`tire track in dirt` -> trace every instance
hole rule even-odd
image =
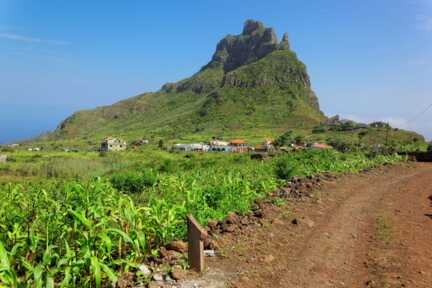
[[[369,245],[362,236],[366,230],[372,226],[376,209],[380,206],[383,194],[397,187],[400,183],[416,177],[423,172],[416,172],[408,175],[388,177],[383,181],[377,181],[373,183],[359,183],[353,187],[349,185],[338,188],[345,189],[349,196],[328,216],[328,220],[321,224],[313,231],[298,255],[295,255],[291,261],[294,268],[285,275],[286,281],[284,285],[288,287],[315,288],[320,287],[364,287],[368,279],[364,279],[366,267],[360,264],[367,260],[363,257],[359,257],[358,249],[367,250]]]

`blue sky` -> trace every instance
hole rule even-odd
[[[239,33],[245,20],[251,18],[260,20],[276,29],[279,36],[285,31],[289,32],[291,45],[308,68],[314,89],[319,97],[322,109],[328,115],[339,114],[360,121],[384,120],[402,128],[414,129],[432,139],[432,109],[421,115],[415,116],[432,103],[432,0],[317,0],[313,1],[287,0],[248,0],[140,1],[118,1],[0,0],[0,143],[30,137],[55,128],[60,121],[76,110],[109,104],[141,92],[157,90],[163,83],[175,81],[191,75],[208,62],[218,41],[225,35]]]

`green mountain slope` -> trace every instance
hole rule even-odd
[[[365,145],[394,142],[404,145],[424,146],[424,138],[416,133],[402,130],[382,131],[378,128],[358,129],[323,129],[322,123],[328,120],[320,110],[318,100],[311,88],[310,80],[305,66],[291,49],[286,32],[279,43],[273,28],[266,28],[261,22],[247,20],[240,35],[228,35],[217,44],[216,50],[210,62],[194,75],[176,83],[166,83],[159,91],[152,93],[145,93],[108,106],[77,112],[62,122],[55,131],[36,140],[76,145],[77,143],[95,145],[106,136],[120,136],[128,140],[132,140],[144,137],[154,138],[193,140],[202,141],[213,136],[225,138],[240,137],[259,143],[265,137],[276,137],[290,129],[301,135],[307,136],[310,141],[335,141],[358,143],[360,138]]]
[[[174,138],[190,135],[243,135],[247,133],[253,133],[258,137],[296,127],[310,128],[326,118],[319,109],[318,100],[313,92],[305,66],[290,49],[287,33],[279,43],[273,29],[267,28],[260,22],[248,20],[245,24],[243,31],[240,35],[229,35],[220,41],[210,62],[197,73],[191,77],[176,83],[165,84],[159,92],[147,93],[127,99],[112,105],[78,112],[69,117],[48,137],[52,139],[98,138],[110,135],[118,135],[128,138],[132,138],[138,135],[153,135]]]

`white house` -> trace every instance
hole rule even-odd
[[[192,143],[190,144],[175,144],[173,148],[174,150],[181,151],[200,151],[205,152],[209,151],[210,146],[202,143]]]

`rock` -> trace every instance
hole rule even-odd
[[[217,229],[218,225],[218,222],[215,220],[209,219],[208,222],[208,226],[212,231]]]
[[[163,282],[164,280],[163,275],[160,273],[155,273],[153,276],[153,280],[157,282]]]
[[[180,257],[178,257],[180,253],[176,251],[172,250],[167,250],[166,248],[162,247],[159,249],[159,253],[161,257],[164,261],[166,261],[170,262],[179,258]]]
[[[263,218],[264,216],[263,212],[260,210],[255,210],[253,213],[254,216],[258,218]]]
[[[295,218],[290,222],[294,225],[296,225],[305,224],[307,227],[312,228],[315,226],[315,223],[311,220],[308,218],[301,219],[301,220],[297,218]]]
[[[165,277],[164,281],[168,284],[175,284],[176,281],[169,275],[165,275]],[[167,287],[171,287],[173,286],[169,286]]]
[[[216,253],[215,250],[204,250],[204,256],[207,257],[216,257]]]
[[[211,239],[208,239],[204,240],[204,249],[213,250],[218,250],[219,248],[219,246],[216,241],[215,241]]]
[[[170,250],[177,251],[175,252],[183,253],[187,252],[188,248],[188,244],[187,243],[183,241],[177,240],[178,241],[173,241],[166,247]]]
[[[147,265],[143,264],[141,264],[138,268],[139,272],[142,273],[143,276],[146,277],[150,276],[152,272],[148,267]]]
[[[292,188],[287,186],[288,187],[281,188],[283,189],[278,189],[276,195],[276,196],[281,197],[288,197],[290,194],[292,190]]]
[[[239,222],[239,218],[236,213],[232,212],[228,213],[225,219],[225,222],[228,224],[237,224]]]
[[[263,258],[263,262],[266,263],[270,263],[274,261],[275,259],[276,258],[272,255],[267,255]]]
[[[297,192],[298,190],[298,193],[303,194],[307,193],[306,192],[306,187],[302,185],[298,188]]]
[[[264,57],[274,51],[282,49],[278,42],[274,29],[270,28],[266,28],[262,22],[251,20],[247,20],[244,26],[242,34],[237,36],[229,35],[222,39],[218,44],[215,52],[210,63],[207,65],[214,66],[218,66],[222,65],[225,71],[228,72],[233,70],[240,66],[251,63]]]
[[[229,233],[231,233],[235,231],[236,227],[234,224],[224,224],[223,227],[223,231]]]
[[[159,255],[162,257],[160,258],[164,258],[168,257],[168,251],[165,247],[161,247],[159,250]]]
[[[288,50],[290,49],[288,33],[286,31],[283,35],[282,39],[279,45],[281,50]]]
[[[279,225],[284,225],[285,223],[281,220],[277,218],[276,218],[272,220],[272,224]]]
[[[265,29],[264,28],[263,22],[251,20],[250,19],[246,21],[244,25],[242,34],[245,35],[250,35],[254,33],[256,31]]]
[[[312,219],[306,218],[302,221],[310,228],[313,228],[315,225],[314,221],[310,220]]]
[[[187,275],[187,272],[183,270],[179,269],[175,269],[171,271],[171,276],[174,280],[179,281],[180,281],[185,279]]]
[[[240,220],[240,224],[244,226],[246,226],[250,224],[250,221],[248,217],[242,217]]]

